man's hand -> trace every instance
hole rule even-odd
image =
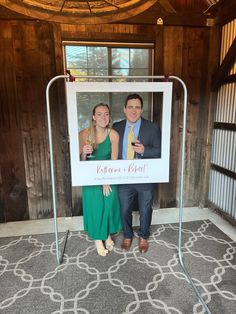
[[[141,144],[139,140],[137,140],[136,139],[135,144],[133,147],[134,151],[139,154],[140,154],[140,155],[144,153],[144,145],[142,143]]]

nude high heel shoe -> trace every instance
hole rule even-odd
[[[106,256],[108,254],[108,250],[106,249],[105,248],[103,244],[102,240],[95,240],[95,244],[97,249],[97,253],[101,256]]]
[[[108,251],[112,251],[114,246],[114,242],[111,237],[110,234],[105,242],[105,246]]]

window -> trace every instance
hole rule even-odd
[[[123,76],[115,81],[126,81],[125,76],[147,76],[152,75],[153,53],[153,44],[131,44],[85,43],[76,43],[64,42],[65,69],[70,70],[72,75],[89,76]],[[108,103],[111,109],[113,121],[117,121],[124,118],[123,107],[125,99],[129,92],[125,93],[82,93],[78,95],[79,98],[77,102],[80,103],[80,111],[78,112],[79,126],[79,130],[87,127],[91,116],[92,108],[99,102]],[[152,95],[149,93],[140,93],[144,101],[144,106],[143,117],[150,119],[152,118]],[[75,79],[80,81],[90,80],[94,81],[96,79],[80,78]],[[132,81],[139,81],[135,77]],[[109,80],[98,78],[104,81]]]

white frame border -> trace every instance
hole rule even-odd
[[[172,82],[66,82],[67,102],[68,125],[70,141],[70,150],[71,170],[72,186],[92,185],[117,184],[169,182],[170,137],[172,97]],[[77,101],[76,94],[82,92],[90,93],[95,92],[128,92],[132,93],[151,92],[163,92],[162,121],[161,158],[155,159],[120,160],[92,161],[80,161],[79,156],[78,122]]]

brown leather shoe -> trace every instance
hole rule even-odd
[[[139,249],[140,253],[146,253],[148,249],[149,245],[148,246],[148,241],[147,239],[143,239],[141,236],[139,239]]]
[[[124,238],[122,244],[121,245],[121,249],[127,251],[130,249],[132,242],[132,238]]]

